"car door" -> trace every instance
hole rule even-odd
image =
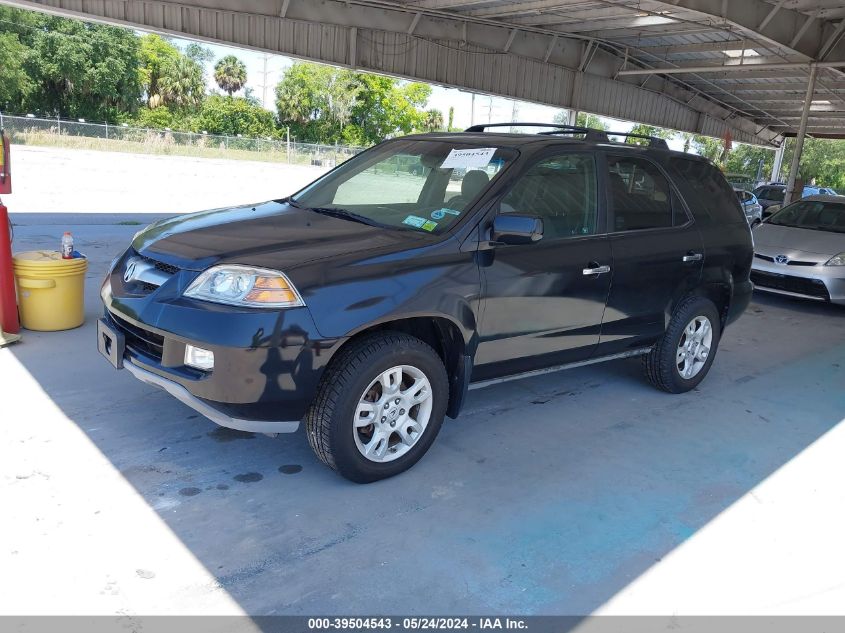
[[[473,379],[480,380],[589,358],[598,343],[602,317],[609,288],[611,267],[610,249],[604,227],[602,189],[599,185],[600,176],[594,153],[555,149],[534,158],[499,202],[493,213],[518,213],[541,217],[544,227],[543,239],[529,244],[494,244],[479,258],[482,277],[482,310]]]
[[[612,284],[604,316],[598,354],[620,353],[650,345],[663,333],[673,301],[696,286],[700,278],[704,254],[701,236],[679,195],[662,169],[654,162],[640,155],[607,155],[609,242],[613,260]]]

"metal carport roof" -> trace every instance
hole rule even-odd
[[[845,43],[845,1],[829,0],[277,0],[0,0],[8,4],[266,51],[652,124],[679,130],[721,137],[729,128],[735,140],[773,145],[798,131],[812,67],[818,76],[808,111],[807,130],[809,134],[845,136]]]

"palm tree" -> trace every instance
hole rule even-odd
[[[438,130],[442,130],[444,123],[442,111],[436,109],[432,109],[425,112],[424,126],[431,132]]]
[[[246,84],[247,78],[247,73],[245,64],[233,55],[228,55],[219,60],[214,68],[214,78],[219,87],[230,96],[239,90]]]
[[[202,67],[189,57],[181,55],[166,65],[158,86],[162,101],[166,104],[178,107],[186,107],[197,106],[201,103],[205,93],[205,84]]]

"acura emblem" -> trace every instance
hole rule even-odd
[[[777,255],[774,259],[775,262],[779,264],[784,265],[788,263],[789,259],[784,255]]]
[[[124,283],[129,283],[134,277],[136,271],[137,263],[135,259],[129,261],[125,270],[123,277]]]

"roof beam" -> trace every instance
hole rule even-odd
[[[786,6],[786,0],[779,0],[774,6],[762,0],[746,0],[730,2],[726,5],[726,15],[722,15],[722,0],[655,0],[658,4],[670,7],[679,7],[692,11],[721,22],[726,22],[752,32],[770,43],[790,49],[810,59],[817,59],[818,49],[818,42],[823,41],[830,23],[815,19],[805,30],[805,34],[794,46],[790,46],[795,35],[808,20],[808,16]]]
[[[725,64],[690,66],[679,67],[679,66],[655,68],[642,68],[619,71],[618,76],[625,76],[663,74],[677,74],[694,73],[699,74],[713,72],[723,72],[727,69],[737,73],[741,73],[746,70],[775,70],[801,68],[810,68],[811,64],[802,62],[786,62],[782,63],[744,64]],[[845,60],[837,61],[814,62],[812,65],[822,68],[838,68],[845,67]]]
[[[709,42],[684,44],[663,46],[649,46],[639,47],[640,52],[641,51],[659,56],[684,53],[739,51],[754,47],[753,43],[749,43],[748,40],[731,40],[729,41]]]

